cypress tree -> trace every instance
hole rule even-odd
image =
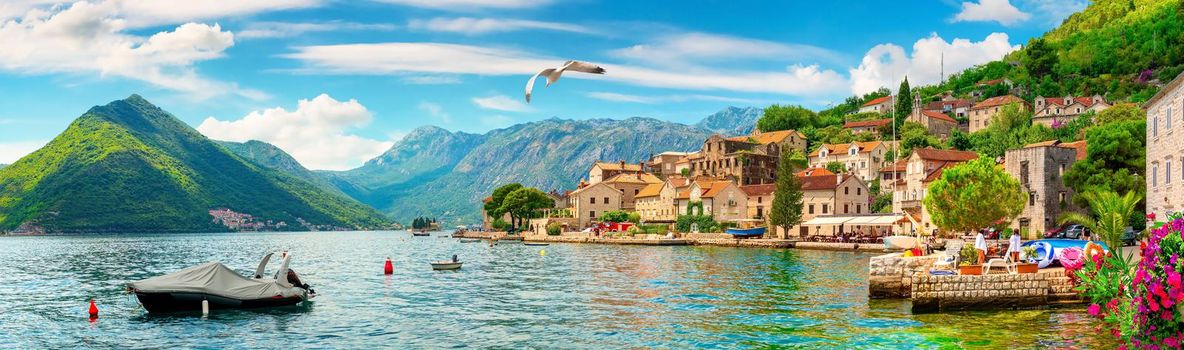
[[[777,227],[784,228],[787,237],[791,227],[801,223],[802,215],[802,203],[803,195],[800,182],[795,178],[794,173],[804,161],[800,153],[787,151],[782,153],[779,161],[776,182],[776,188],[770,213],[770,223],[774,229],[774,235]]]
[[[913,106],[913,99],[910,86],[906,76],[900,85],[897,92],[894,113],[894,122],[896,125],[898,133],[904,121],[912,112]]]

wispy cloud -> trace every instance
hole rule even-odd
[[[511,49],[456,44],[394,42],[390,43],[307,46],[296,47],[294,52],[283,56],[304,62],[302,72],[320,74],[414,75],[421,74],[462,74],[488,76],[533,75],[541,68],[558,65],[562,59]],[[817,65],[791,65],[782,70],[728,70],[705,67],[692,67],[676,70],[625,65],[601,64],[609,73],[604,75],[571,74],[566,77],[581,79],[599,79],[640,86],[694,90],[716,90],[816,96],[834,93],[847,89],[847,79],[835,71],[821,68]]]
[[[426,20],[416,19],[409,21],[408,28],[416,30],[421,30],[458,33],[470,35],[527,30],[546,30],[590,34],[597,33],[590,28],[578,25],[564,23],[517,19],[485,18],[459,17],[457,18],[435,18]]]
[[[707,101],[737,103],[746,103],[753,104],[759,101],[751,99],[696,94],[676,95],[660,95],[650,96],[623,94],[611,92],[587,92],[587,96],[593,98],[607,101],[631,103],[650,104],[696,101]]]
[[[418,106],[419,109],[428,113],[432,117],[438,121],[443,124],[452,124],[452,117],[442,109],[444,108],[438,104],[425,101],[422,101]]]
[[[333,21],[334,22],[311,23],[269,22],[253,22],[236,33],[237,37],[246,39],[269,38],[284,38],[298,36],[306,33],[315,32],[354,31],[389,31],[397,29],[396,25],[381,23],[364,23]]]
[[[490,8],[499,9],[507,9],[528,8],[545,6],[552,2],[552,0],[374,0],[379,2],[393,4],[424,8],[455,11],[470,11],[478,9]]]
[[[979,3],[971,2],[963,2],[961,5],[961,11],[955,15],[952,21],[957,22],[968,21],[994,21],[1006,26],[1011,26],[1027,20],[1032,16],[1028,13],[1023,12],[1014,6],[1007,0],[979,0]]]
[[[442,85],[457,84],[461,83],[461,79],[457,76],[445,75],[427,75],[425,76],[410,76],[402,78],[403,83],[418,85]]]
[[[758,60],[827,62],[841,62],[842,55],[834,51],[812,45],[784,43],[699,32],[691,32],[660,36],[651,42],[614,50],[609,53],[613,56],[634,61],[648,62],[667,66],[678,63],[691,62],[749,61]]]
[[[531,108],[518,100],[510,98],[504,95],[494,95],[494,96],[474,98],[472,100],[476,105],[484,109],[488,109],[512,112],[526,112],[531,110]]]

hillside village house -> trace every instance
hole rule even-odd
[[[638,174],[644,172],[642,164],[627,164],[623,160],[616,163],[596,161],[589,170],[588,179],[588,184],[593,185],[620,174]]]
[[[914,94],[913,110],[906,119],[906,121],[916,122],[926,127],[929,133],[938,137],[943,140],[949,137],[953,130],[958,129],[958,121],[941,112],[923,109],[921,102],[920,94]]]
[[[586,227],[606,212],[621,210],[622,193],[617,189],[606,183],[601,182],[583,187],[572,192],[570,196],[574,215],[576,217],[579,227]]]
[[[692,153],[688,152],[664,152],[657,155],[654,155],[646,165],[652,173],[660,176],[664,178],[680,174],[683,167],[679,167],[679,162],[684,160]],[[689,163],[685,163],[684,167],[689,168]]]
[[[674,176],[659,184],[651,184],[644,188],[636,197],[636,210],[641,217],[642,221],[649,223],[673,223],[681,213],[677,212],[676,207],[676,199],[678,192],[686,187],[690,181],[688,179],[678,176]]]
[[[907,169],[907,158],[899,161],[884,165],[880,169],[880,181],[881,191],[890,191],[895,188],[895,185],[898,181],[903,179]]]
[[[774,178],[781,152],[790,149],[796,149],[804,153],[806,148],[806,137],[800,133],[792,130],[770,132],[755,132],[751,135],[727,138],[715,134],[706,140],[699,152],[688,156],[691,177],[708,177],[724,179],[733,179],[741,185],[772,183]]]
[[[870,205],[870,195],[867,183],[849,174],[836,174],[823,169],[808,169],[795,174],[801,185],[803,196],[802,220],[804,224],[793,227],[789,230],[802,236],[815,235],[834,235],[836,231],[824,232],[821,226],[805,224],[811,220],[819,217],[838,216],[847,216],[871,214]]]
[[[904,178],[896,183],[893,192],[893,213],[904,213],[908,222],[904,226],[904,233],[910,233],[914,230],[927,234],[937,229],[932,223],[930,214],[921,202],[927,194],[927,189],[930,183],[940,178],[943,169],[978,158],[976,153],[967,151],[941,150],[930,148],[913,149],[912,155],[907,160]]]
[[[1042,96],[1035,97],[1033,105],[1034,109],[1033,124],[1043,124],[1047,126],[1053,126],[1054,122],[1066,122],[1090,111],[1100,112],[1111,106],[1102,96],[1098,95],[1089,96],[1075,97],[1071,96],[1046,98]]]
[[[970,111],[970,120],[969,131],[973,133],[980,130],[986,129],[989,125],[993,117],[1000,111],[1002,107],[1013,104],[1017,104],[1022,108],[1026,109],[1028,105],[1027,102],[1013,95],[1005,95],[986,99],[974,105]]]
[[[703,180],[692,182],[676,195],[676,209],[678,215],[685,215],[691,203],[702,202],[702,214],[712,216],[717,222],[727,222],[745,219],[747,215],[747,196],[733,181],[722,181]],[[697,208],[694,213],[698,214]]]
[[[869,182],[874,180],[880,175],[879,170],[883,161],[887,148],[883,142],[876,141],[868,142],[853,142],[846,144],[824,144],[809,155],[808,160],[810,168],[825,168],[829,162],[838,162],[843,164],[847,171],[859,177],[862,181]]]
[[[885,118],[887,119],[882,119],[859,121],[846,122],[843,126],[843,128],[851,130],[852,134],[856,134],[866,132],[870,132],[878,137],[880,133],[878,129],[893,122],[891,118]]]
[[[1065,212],[1079,210],[1072,204],[1073,190],[1064,184],[1063,179],[1064,174],[1074,162],[1085,158],[1085,141],[1062,143],[1056,140],[1026,145],[1025,147],[1006,151],[1004,166],[1007,172],[1019,181],[1022,190],[1028,194],[1028,200],[1025,204],[1022,212],[1012,221],[1012,227],[1017,228],[1025,234],[1024,239],[1038,239],[1048,230],[1057,227],[1057,221],[1060,215]]]
[[[1156,214],[1159,219],[1166,218],[1169,213],[1184,211],[1184,130],[1176,131],[1184,127],[1184,74],[1182,72],[1142,106],[1147,114],[1146,167],[1148,174],[1146,180],[1146,204],[1147,212]]]
[[[663,181],[651,174],[645,173],[623,173],[614,176],[602,182],[620,191],[622,196],[620,204],[620,208],[632,212],[635,208],[635,198],[645,186],[652,184],[659,184]]]
[[[973,101],[966,99],[956,99],[947,94],[941,100],[928,103],[923,106],[923,110],[934,112],[941,113],[951,117],[961,117],[965,118],[969,116],[969,110],[974,105]]]
[[[895,102],[893,96],[889,95],[871,100],[861,106],[858,111],[860,113],[871,113],[871,112],[884,114],[889,112],[894,102]]]

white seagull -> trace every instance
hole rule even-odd
[[[590,63],[578,61],[566,61],[562,67],[558,68],[548,68],[541,71],[532,77],[527,83],[525,89],[525,98],[527,103],[530,102],[533,86],[536,79],[540,76],[546,76],[547,80],[546,87],[558,80],[564,71],[572,71],[596,74],[605,74],[605,69]]]

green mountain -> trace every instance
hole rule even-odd
[[[0,169],[2,169],[8,166],[8,164],[0,164]]]
[[[281,149],[269,143],[255,140],[244,142],[220,141],[215,141],[236,155],[258,166],[278,171],[319,186],[322,189],[341,195],[347,195],[338,189],[335,185],[331,184],[325,176],[316,173],[304,167],[293,157]]]
[[[599,160],[637,162],[663,151],[696,151],[705,139],[714,133],[733,135],[740,131],[749,132],[760,113],[760,109],[732,107],[715,114],[694,126],[647,118],[574,120],[552,119],[517,125],[479,135],[451,132],[435,127],[420,128],[399,141],[386,153],[368,162],[361,168],[343,172],[322,172],[346,193],[404,222],[418,216],[437,217],[444,224],[479,222],[480,218],[479,202],[497,186],[514,181],[549,191],[571,190],[587,172],[592,163]]]
[[[169,232],[226,230],[213,224],[209,209],[224,208],[253,215],[258,220],[286,221],[292,229],[299,229],[298,220],[305,220],[312,225],[329,225],[343,227],[377,227],[388,223],[378,212],[346,197],[327,191],[308,181],[243,159],[137,95],[128,98],[90,109],[47,145],[0,171],[0,229],[13,229],[24,224],[39,226],[50,232]]]

